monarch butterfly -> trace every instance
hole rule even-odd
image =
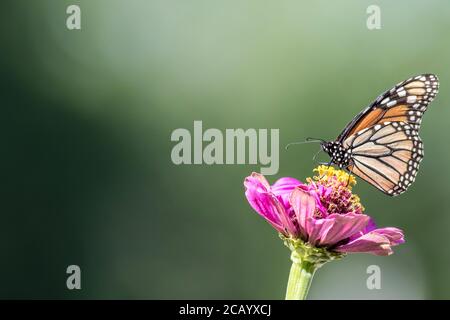
[[[322,149],[330,156],[330,164],[334,164],[353,173],[388,195],[395,196],[405,192],[414,181],[424,154],[423,145],[418,133],[423,115],[431,101],[435,98],[438,91],[439,83],[437,76],[432,74],[423,74],[408,79],[399,83],[389,90],[380,95],[377,99],[350,121],[335,141],[328,141],[320,140]]]

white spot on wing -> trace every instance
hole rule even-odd
[[[412,96],[408,96],[407,99],[407,103],[413,103],[417,100],[417,96],[411,95]]]

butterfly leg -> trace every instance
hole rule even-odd
[[[349,174],[346,185],[346,187],[348,187],[350,180],[350,174]]]
[[[327,167],[328,170],[329,168],[332,164],[333,163],[331,159],[329,162],[319,162],[320,165],[326,165]],[[327,173],[323,174],[323,175],[318,178],[321,179],[326,175],[326,174]]]
[[[349,173],[347,174],[349,174],[346,186],[347,188],[350,182],[350,177],[352,174],[351,168],[350,170],[348,166],[347,168],[344,169]]]

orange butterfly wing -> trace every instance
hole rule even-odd
[[[344,147],[350,149],[352,154],[352,164],[346,168],[361,178],[365,180],[387,194],[393,196],[403,193],[414,181],[418,171],[419,165],[423,157],[423,145],[417,131],[409,124],[405,122],[385,122],[363,130],[351,136],[344,141]]]
[[[424,74],[403,81],[381,95],[370,105],[351,121],[337,139],[346,148],[351,150],[352,162],[347,169],[376,187],[385,193],[393,196],[403,193],[412,184],[418,171],[419,164],[423,157],[423,145],[418,134],[423,115],[429,104],[436,96],[439,86],[438,78],[432,74]]]
[[[437,76],[430,74],[425,74],[410,78],[398,84],[378,97],[377,99],[350,122],[337,140],[342,142],[346,138],[364,129],[387,121],[394,122],[403,122],[414,125],[413,128],[419,130],[422,117],[429,104],[435,97],[438,91],[439,83]]]

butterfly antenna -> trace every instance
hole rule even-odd
[[[316,161],[316,159],[319,154],[322,150],[323,149],[318,149],[320,150],[316,153],[315,154],[312,159],[314,161]]]
[[[285,149],[288,150],[288,148],[292,145],[306,144],[311,143],[323,143],[326,141],[322,139],[313,138],[309,137],[303,141],[297,142],[293,142],[286,145]]]

